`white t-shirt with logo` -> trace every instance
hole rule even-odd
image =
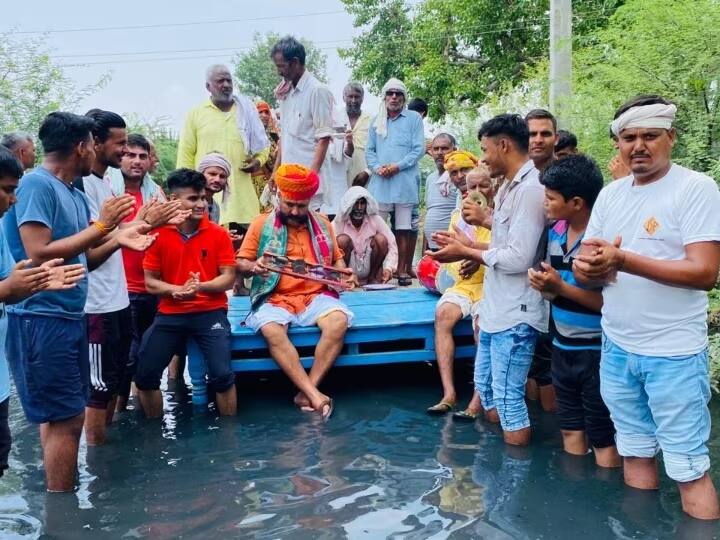
[[[702,174],[674,164],[665,177],[648,185],[634,186],[632,176],[612,182],[602,190],[596,202],[584,238],[600,238],[611,242],[618,236],[622,237],[621,249],[651,258],[662,260],[680,260],[685,258],[685,246],[697,242],[720,241],[720,192],[714,180]],[[616,282],[603,288],[602,327],[608,338],[625,350],[636,354],[665,357],[695,354],[707,347],[707,292],[664,284],[620,271]]]
[[[121,250],[118,249],[101,265],[88,275],[88,292],[85,309],[85,313],[94,314],[110,313],[121,310],[129,306],[129,299]],[[92,222],[98,219],[100,209],[105,200],[114,196],[109,179],[91,174],[83,178],[83,187],[88,199],[91,218]]]

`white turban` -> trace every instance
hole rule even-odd
[[[624,129],[633,128],[655,128],[670,129],[675,118],[677,107],[673,104],[668,105],[660,103],[633,107],[627,110],[611,123],[611,131],[615,136],[619,136]]]
[[[221,154],[217,152],[214,152],[207,154],[202,158],[198,164],[197,169],[200,172],[204,172],[207,168],[215,166],[225,170],[226,175],[230,176],[232,169],[228,160]]]
[[[340,203],[340,211],[335,219],[338,223],[344,220],[348,220],[354,206],[358,200],[364,198],[367,204],[366,211],[369,216],[378,214],[378,203],[368,190],[360,186],[353,186],[346,191],[342,197]]]
[[[396,78],[392,78],[386,82],[381,91],[381,98],[379,106],[378,114],[375,120],[375,126],[377,135],[384,138],[387,136],[387,110],[385,102],[385,95],[388,90],[393,90],[402,92],[407,102],[407,89],[403,82]]]

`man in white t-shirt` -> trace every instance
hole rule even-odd
[[[84,423],[87,445],[102,445],[106,439],[106,429],[112,420],[118,393],[127,365],[132,335],[131,312],[122,254],[119,248],[103,263],[88,275],[88,292],[85,308],[87,314],[91,392],[86,408]],[[107,200],[122,194],[113,192],[110,178],[105,176],[109,167],[119,167],[128,141],[126,125],[122,117],[115,113],[93,108],[85,115],[94,121],[93,131],[95,158],[90,174],[75,181],[74,185],[87,196],[91,222],[97,221],[103,204]],[[154,210],[142,211],[139,218],[154,227],[164,223],[180,209],[176,203],[153,203]]]
[[[661,449],[667,474],[678,483],[684,512],[698,519],[719,519],[720,511],[716,492],[708,472],[710,463],[707,445],[710,429],[706,310],[708,304],[706,292],[715,285],[720,263],[720,192],[712,178],[670,162],[676,133],[672,125],[677,107],[659,96],[639,96],[620,107],[610,128],[617,137],[621,159],[630,165],[632,174],[603,188],[593,209],[580,256],[575,260],[574,269],[578,281],[603,285],[602,327],[604,332],[601,371],[601,391],[617,431],[617,449],[624,458],[625,483],[639,489],[657,489],[659,485],[655,457]]]

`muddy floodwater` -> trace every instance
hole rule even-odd
[[[530,405],[534,429],[532,446],[526,449],[507,448],[496,428],[479,421],[474,424],[456,423],[448,417],[428,417],[423,410],[441,397],[434,366],[420,364],[397,367],[347,368],[335,370],[323,389],[335,399],[335,413],[328,423],[297,411],[292,404],[292,390],[279,375],[243,376],[239,385],[239,416],[221,421],[210,411],[193,410],[187,391],[169,392],[163,421],[146,422],[134,410],[120,415],[104,448],[81,448],[79,489],[73,494],[45,494],[37,429],[27,424],[15,398],[11,403],[11,426],[15,438],[10,470],[0,481],[0,539],[60,538],[67,539],[349,538],[437,539],[644,539],[667,538],[700,539],[720,537],[717,525],[698,522],[682,516],[678,492],[663,474],[661,492],[645,493],[624,488],[619,471],[597,470],[591,456],[579,458],[563,454],[555,418]],[[716,398],[711,405],[714,427],[710,443],[715,484],[720,485],[720,403]],[[470,394],[470,385],[463,385],[464,399]],[[457,372],[467,379],[467,368]]]

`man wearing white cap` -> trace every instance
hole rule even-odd
[[[381,217],[386,218],[391,211],[395,211],[395,229],[399,252],[398,271],[398,284],[403,285],[410,285],[411,281],[409,274],[412,260],[408,260],[406,248],[412,237],[412,210],[414,205],[418,203],[418,185],[419,169],[418,164],[425,152],[425,145],[422,118],[417,112],[406,110],[407,91],[403,82],[393,78],[386,83],[382,90],[383,100],[380,104],[378,115],[371,124],[366,155],[367,164],[372,174],[369,181],[368,190],[378,202]]]
[[[655,457],[662,449],[666,473],[678,483],[683,510],[696,519],[719,519],[720,511],[716,492],[708,472],[710,465],[707,443],[710,429],[706,310],[708,305],[706,291],[714,286],[720,265],[720,192],[712,178],[673,163],[670,156],[677,135],[672,125],[677,108],[673,104],[657,96],[639,96],[620,107],[611,126],[623,161],[630,165],[631,174],[606,186],[598,197],[591,216],[580,256],[575,260],[574,269],[578,281],[604,285],[602,314],[603,342],[601,369],[601,393],[617,429],[617,449],[624,458],[625,484],[638,489],[657,489],[659,485]]]

